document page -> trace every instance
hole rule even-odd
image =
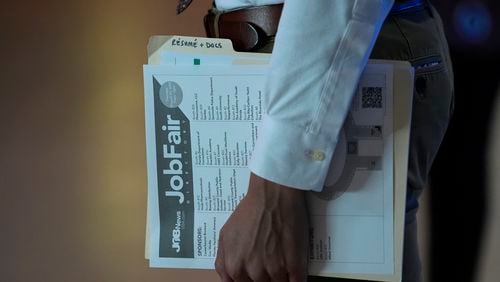
[[[309,206],[312,223],[310,243],[310,271],[314,273],[370,273],[375,274],[392,273],[394,268],[393,235],[393,155],[392,70],[391,66],[377,65],[368,65],[364,72],[342,129],[325,184],[322,192],[309,194]]]
[[[263,90],[268,66],[195,66],[146,65],[144,69],[148,179],[148,254],[151,267],[194,268],[214,269],[219,230],[246,193],[250,172],[247,167],[259,135],[259,127],[264,113]],[[336,274],[392,274],[394,270],[393,189],[392,68],[391,64],[370,64],[364,72],[342,131],[323,192],[310,194],[308,199],[311,213],[310,259],[310,273],[332,276]]]

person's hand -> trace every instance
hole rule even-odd
[[[217,272],[223,282],[245,282],[249,281],[264,282],[302,282],[307,281],[309,220],[304,191],[287,187],[271,182],[252,174],[250,180],[248,193],[240,203],[221,230],[219,237],[218,251],[215,266]]]

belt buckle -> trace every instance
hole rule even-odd
[[[239,9],[222,12],[222,13],[214,9],[209,11],[209,13],[205,18],[205,28],[209,37],[224,38],[231,39],[234,47],[236,51],[251,51],[265,44],[270,36],[275,35],[281,12],[282,4],[275,5],[267,5],[252,7],[247,7]]]
[[[227,38],[232,40],[233,46],[236,51],[250,51],[261,45],[263,41],[265,35],[261,32],[257,26],[249,22],[225,22],[223,26],[218,25],[221,22],[217,22],[218,36],[221,38]]]
[[[249,51],[257,45],[259,41],[259,36],[257,30],[248,22],[224,20],[227,15],[237,10],[221,12],[215,9],[210,9],[204,19],[205,30],[208,38],[223,38],[231,40],[234,48],[237,51]]]

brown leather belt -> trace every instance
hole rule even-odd
[[[204,19],[204,24],[207,36],[214,38],[228,38],[232,40],[234,49],[238,51],[251,51],[260,47],[267,42],[268,38],[276,35],[283,6],[283,4],[258,6],[224,12],[214,12],[211,9]],[[396,13],[417,7],[421,7],[428,1],[424,0],[396,0],[390,13]]]
[[[208,37],[219,38],[228,38],[232,40],[235,50],[240,51],[251,51],[259,47],[271,36],[276,35],[277,29],[283,6],[282,4],[259,6],[231,11],[218,14],[210,11],[204,18],[205,29]]]

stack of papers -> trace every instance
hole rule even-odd
[[[268,69],[269,54],[235,53],[229,40],[175,36],[155,36],[150,40],[148,64],[144,66],[145,105],[148,183],[148,212],[146,236],[146,255],[151,267],[214,269],[219,230],[246,193],[250,172],[247,167],[260,132],[260,126],[265,110],[263,89]],[[314,275],[384,281],[401,281],[404,217],[409,133],[413,87],[413,70],[408,62],[371,60],[363,72],[340,136],[323,191],[308,194],[311,227],[310,234],[309,274]]]

